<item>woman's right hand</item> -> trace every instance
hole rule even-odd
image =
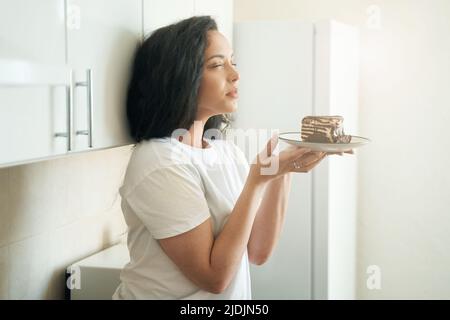
[[[271,180],[276,179],[290,172],[308,172],[318,164],[328,154],[324,152],[310,151],[312,150],[302,147],[289,147],[282,151],[277,156],[272,153],[278,143],[278,135],[275,134],[268,142],[265,148],[257,156],[250,168],[249,179],[256,184],[263,184]]]

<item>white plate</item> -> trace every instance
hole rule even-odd
[[[286,143],[307,148],[308,148],[314,151],[335,152],[342,152],[357,148],[366,144],[370,142],[370,140],[366,138],[357,136],[351,136],[351,143],[321,143],[305,142],[301,140],[301,132],[285,132],[279,134],[279,139]]]

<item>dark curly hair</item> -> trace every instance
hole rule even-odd
[[[174,130],[180,128],[189,129],[194,122],[197,113],[198,95],[204,63],[204,55],[207,45],[207,31],[212,30],[217,30],[217,23],[209,16],[195,16],[158,29],[151,33],[138,48],[135,55],[126,100],[126,111],[130,134],[136,143],[145,140],[170,136]],[[231,115],[217,115],[209,118],[205,125],[203,134],[209,129],[225,130],[231,122]]]

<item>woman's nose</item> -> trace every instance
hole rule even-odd
[[[240,78],[239,72],[237,71],[236,67],[233,67],[231,70],[231,72],[230,77],[232,82],[235,82],[239,80]]]

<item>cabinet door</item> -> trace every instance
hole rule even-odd
[[[0,167],[4,167],[37,161],[50,157],[66,153],[67,149],[67,138],[61,137],[54,137],[56,133],[67,133],[67,118],[66,89],[64,83],[68,84],[63,71],[55,75],[54,70],[63,68],[65,61],[65,35],[64,0],[48,0],[44,1],[24,0],[11,1],[1,0],[0,5]]]
[[[127,129],[125,101],[126,93],[133,56],[142,36],[142,5],[140,0],[67,0],[67,44],[68,66],[73,69],[73,77],[75,83],[87,82],[86,70],[90,69],[92,73],[92,147],[90,143],[88,134],[89,128],[89,111],[88,86],[74,86],[74,124],[75,138],[74,147],[76,151],[83,151],[90,148],[97,149],[119,146],[133,143]]]
[[[313,87],[313,28],[312,24],[297,22],[252,22],[235,23],[235,53],[237,65],[241,77],[239,87],[240,96],[233,126],[250,138],[260,137],[256,147],[249,144],[249,140],[241,138],[239,146],[246,152],[250,161],[255,159],[256,153],[264,148],[272,130],[287,131],[299,131],[302,117],[313,113],[312,103]],[[311,254],[312,196],[312,179],[310,174],[293,174],[285,224],[278,244],[270,260],[262,266],[252,266],[252,299],[311,299]],[[287,146],[280,141],[279,146],[281,150]],[[252,152],[245,151],[250,147]]]
[[[64,0],[47,0],[43,1],[27,0],[16,0],[12,1],[0,0],[0,59],[16,59],[35,62],[44,64],[61,65],[65,63],[65,43],[64,12]]]
[[[0,86],[0,167],[4,167],[38,161],[54,156],[67,153],[67,138],[63,137],[54,137],[58,133],[67,133],[67,112],[65,95],[66,91],[64,86],[38,86],[28,87],[16,86],[12,87]]]
[[[210,15],[217,21],[219,31],[225,35],[231,44],[233,43],[233,0],[195,0],[195,15]]]
[[[194,0],[144,0],[143,4],[144,28],[144,36],[158,28],[192,16],[194,15]]]

